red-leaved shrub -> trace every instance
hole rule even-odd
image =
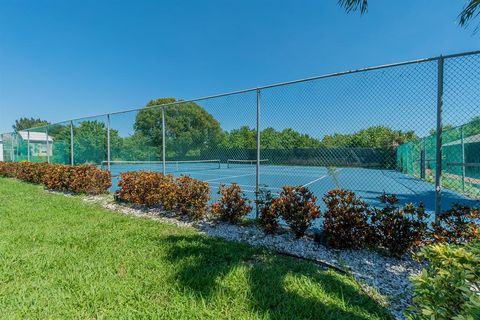
[[[212,205],[212,212],[217,215],[223,220],[227,221],[231,223],[237,223],[251,211],[252,207],[250,206],[250,202],[237,184],[233,183],[230,187],[226,187],[225,185],[221,184],[219,191],[220,198],[217,202]]]
[[[139,204],[149,207],[161,205],[167,210],[173,210],[176,206],[176,190],[173,178],[171,175],[164,175],[161,173],[140,171],[138,172],[129,172],[121,173],[119,182],[118,183],[119,189],[117,190],[115,195],[118,200],[130,203]]]
[[[109,171],[99,169],[94,165],[85,165],[73,166],[57,164],[26,162],[0,162],[0,177],[9,177],[16,178],[23,181],[38,184],[42,184],[47,188],[51,190],[76,193],[98,194],[107,192],[111,185],[111,175]]]
[[[366,246],[371,238],[373,230],[369,223],[369,219],[371,214],[368,204],[356,197],[355,193],[345,190],[339,189],[335,189],[328,192],[323,198],[328,210],[323,213],[323,229],[326,241],[332,247],[341,249],[346,248],[362,248]]]
[[[74,171],[74,167],[65,165],[57,164],[50,164],[48,169],[43,178],[43,182],[46,188],[52,190],[67,192],[70,191],[69,185],[71,181],[71,177]]]
[[[210,199],[210,188],[208,183],[186,176],[182,176],[176,179],[176,205],[179,212],[193,219],[201,219],[207,214],[208,208],[208,203]]]
[[[434,241],[440,242],[444,242],[452,244],[464,244],[476,239],[480,240],[480,210],[477,208],[473,208],[466,205],[454,204],[450,210],[444,211],[432,225],[432,234]]]
[[[73,166],[73,172],[69,175],[70,181],[68,181],[68,191],[75,193],[99,194],[104,193],[111,187],[111,175],[110,171],[97,168],[95,165],[81,165],[77,166]]]
[[[284,219],[297,238],[302,237],[307,229],[311,226],[313,220],[320,216],[320,208],[316,205],[317,199],[307,187],[301,186],[296,187],[290,186],[284,186],[280,196],[273,201],[272,206],[276,214]]]
[[[18,175],[19,163],[13,162],[0,162],[0,177],[11,178],[16,178]]]
[[[374,229],[374,240],[379,247],[384,250],[390,255],[399,257],[416,245],[420,245],[427,233],[427,224],[426,220],[428,216],[425,211],[425,207],[421,202],[417,207],[411,203],[406,205],[402,209],[398,204],[398,199],[393,195],[388,195],[384,194],[379,198],[384,206],[383,208],[374,208],[371,222]]]
[[[37,184],[42,184],[44,180],[44,177],[51,165],[47,163],[20,162],[17,167],[16,178],[17,178],[23,181],[32,183]]]
[[[278,211],[274,210],[272,205],[274,198],[270,190],[261,189],[256,202],[259,215],[258,223],[265,232],[270,234],[274,234],[278,230],[279,226],[279,216]]]

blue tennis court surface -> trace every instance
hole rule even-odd
[[[429,212],[435,211],[435,192],[434,185],[425,181],[409,176],[393,170],[362,168],[332,168],[308,166],[286,166],[269,164],[260,166],[260,183],[263,188],[271,190],[275,194],[280,193],[283,185],[306,186],[319,198],[319,204],[323,207],[321,199],[325,193],[334,188],[341,188],[351,190],[368,203],[375,206],[380,204],[378,197],[384,193],[395,194],[402,204],[411,202],[416,203],[423,202]],[[210,163],[194,165],[173,162],[167,164],[167,172],[175,176],[186,175],[209,183],[212,189],[212,199],[218,198],[216,193],[221,184],[237,183],[251,200],[255,198],[256,171],[254,165],[228,166],[224,163]],[[155,164],[113,164],[111,168],[113,179],[112,191],[117,189],[118,176],[121,172],[134,171],[162,171],[161,163]],[[471,205],[479,204],[478,202],[452,191],[444,189],[442,196],[442,207],[448,208],[455,202]]]

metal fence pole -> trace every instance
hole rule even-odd
[[[47,159],[47,163],[50,163],[50,159],[49,146],[49,141],[48,128],[45,129],[46,137],[46,149]]]
[[[73,167],[74,163],[74,140],[73,125],[73,121],[70,121],[70,163]]]
[[[261,146],[261,142],[260,137],[261,139],[260,126],[260,91],[258,88],[256,98],[257,102],[256,119],[257,144],[256,161],[256,216],[257,220],[259,216],[258,203],[258,199],[260,191],[260,168]]]
[[[111,151],[110,150],[110,116],[111,115],[107,114],[107,168],[110,172]]]
[[[12,134],[11,141],[11,154],[12,162],[15,162],[15,136],[16,135]]]
[[[441,213],[441,198],[442,188],[441,184],[442,166],[442,121],[443,117],[442,114],[443,104],[444,70],[444,59],[441,55],[438,60],[438,68],[437,91],[437,110],[436,151],[436,161],[435,184],[435,219],[437,220]]]
[[[162,107],[162,165],[163,169],[162,171],[165,176],[166,173],[166,135],[165,130],[166,132],[165,123],[165,107]]]
[[[12,133],[11,138],[11,161],[14,162],[15,162],[15,149],[14,151],[15,144],[14,140],[14,136]]]
[[[465,192],[465,179],[466,173],[465,158],[465,154],[464,135],[464,131],[463,124],[460,128],[461,132],[461,156],[462,156],[461,160],[462,166],[461,165],[462,171],[462,191]]]
[[[27,161],[30,161],[30,130],[27,130]]]

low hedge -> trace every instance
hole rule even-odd
[[[57,164],[22,162],[0,162],[0,177],[16,178],[23,181],[36,184],[42,184],[47,188],[51,190],[76,193],[99,194],[107,192],[111,185],[111,175],[109,171],[99,169],[94,165],[86,165],[70,166]]]
[[[124,202],[144,205],[148,207],[160,206],[169,211],[174,211],[187,216],[193,219],[201,219],[207,214],[210,197],[210,188],[208,183],[185,176],[174,179],[172,175],[164,175],[158,172],[150,172],[141,171],[137,172],[125,172],[120,175],[119,188],[115,194],[115,198],[120,201]]]
[[[19,180],[36,184],[43,184],[45,175],[48,171],[51,166],[47,163],[20,162],[21,163],[17,163],[16,176]]]
[[[169,210],[173,210],[176,204],[175,197],[175,193],[176,193],[173,176],[155,172],[148,172],[140,171],[138,172],[129,172],[121,173],[118,185],[119,189],[116,191],[115,195],[118,200],[129,203],[144,205],[150,207],[160,205]]]

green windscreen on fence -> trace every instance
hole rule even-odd
[[[442,173],[441,177],[443,187],[449,189],[461,192],[469,196],[479,197],[480,193],[480,120],[474,119],[473,121],[458,127],[451,128],[445,127],[442,133]],[[400,145],[397,149],[397,170],[409,175],[432,182],[434,181],[436,166],[436,133],[432,135]]]

